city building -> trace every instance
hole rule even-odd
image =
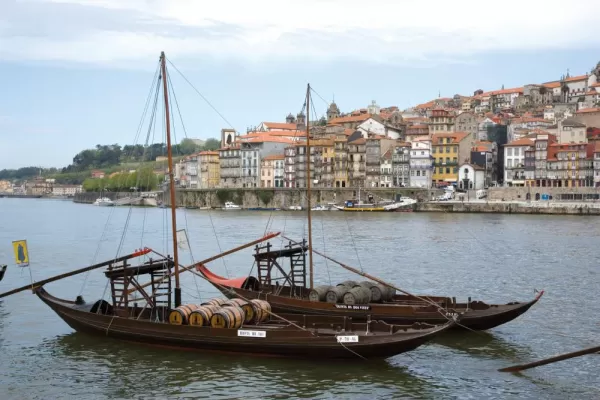
[[[394,187],[404,187],[410,185],[410,153],[411,143],[397,143],[392,149],[392,181]]]
[[[511,142],[505,145],[504,146],[504,184],[510,186],[525,186],[526,182],[525,155],[527,150],[533,149],[534,144],[534,140],[529,138],[523,138]]]
[[[464,163],[460,165],[458,175],[458,188],[464,190],[480,190],[486,188],[485,183],[485,175],[484,170],[482,167],[468,163]]]
[[[434,160],[431,154],[431,145],[429,141],[420,141],[416,142],[411,143],[409,162],[410,178],[409,185],[412,187],[431,188],[432,184],[432,175]]]
[[[469,162],[471,148],[474,141],[472,135],[464,132],[456,132],[452,133],[438,133],[433,135],[431,144],[432,148],[432,155],[434,159],[434,168],[432,178],[433,182],[438,186],[442,186],[450,184],[457,184],[458,176],[458,167],[459,163]]]
[[[447,133],[454,132],[454,124],[455,118],[453,114],[449,111],[444,109],[437,108],[432,110],[429,119],[428,123],[429,127],[429,136],[440,133]]]
[[[199,171],[199,187],[203,189],[216,188],[220,186],[220,168],[219,151],[203,151],[198,153]]]

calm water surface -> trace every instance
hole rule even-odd
[[[0,399],[61,399],[248,398],[389,399],[406,398],[425,399],[450,398],[587,399],[600,398],[600,355],[588,356],[530,370],[518,375],[497,372],[498,368],[598,344],[600,334],[599,257],[600,217],[429,214],[357,214],[317,212],[313,224],[314,247],[336,258],[398,284],[403,289],[422,294],[448,295],[497,302],[532,299],[535,289],[547,290],[541,302],[517,320],[485,333],[452,333],[414,351],[382,361],[368,362],[359,359],[338,363],[217,355],[160,349],[77,334],[28,291],[0,300]],[[122,241],[121,255],[145,245],[168,253],[167,210],[155,209],[102,208],[63,201],[0,199],[0,263],[10,264],[0,292],[30,283],[30,271],[37,280],[114,257]],[[184,253],[182,263],[201,259],[260,237],[267,231],[282,231],[294,238],[301,238],[307,229],[303,213],[214,212],[178,210],[179,228],[187,228],[194,253]],[[104,295],[107,283],[100,270],[46,285],[50,293],[71,299],[82,292],[88,302]],[[216,272],[225,276],[242,276],[253,267],[250,248],[209,265]],[[191,274],[183,274],[184,301],[195,302],[218,294],[213,288]],[[354,277],[340,267],[316,257],[315,283],[334,283]],[[14,267],[11,241],[27,238],[32,268]],[[129,216],[127,235],[121,234]],[[281,238],[271,242],[280,246]]]

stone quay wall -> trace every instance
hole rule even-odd
[[[75,194],[73,200],[75,203],[92,204],[100,197],[106,197],[114,201],[118,199],[126,198],[132,196],[132,192],[104,192],[101,194],[98,192],[84,192]]]
[[[288,208],[292,206],[306,206],[306,190],[294,188],[248,188],[244,189],[192,189],[176,190],[176,201],[178,206],[212,207],[217,208],[223,207],[225,202],[230,201],[244,208]],[[367,201],[367,193],[373,194],[375,201],[382,199],[396,199],[401,196],[405,196],[421,201],[427,201],[441,193],[441,191],[418,188],[370,188],[361,190],[361,200]],[[311,190],[311,205],[332,203],[341,204],[346,200],[356,198],[359,189],[345,188],[316,188]],[[169,204],[169,197],[165,196],[165,204]]]
[[[491,201],[527,201],[529,196],[530,200],[536,200],[536,195],[541,196],[545,194],[551,196],[554,201],[560,200],[563,195],[581,194],[582,195],[600,195],[600,188],[586,187],[575,187],[571,188],[567,187],[503,187],[501,188],[489,188],[487,197]]]
[[[600,215],[600,208],[597,204],[571,203],[533,202],[529,204],[525,203],[495,202],[430,202],[428,203],[418,203],[416,206],[416,211],[425,212],[469,213],[495,213],[518,214],[569,215]]]

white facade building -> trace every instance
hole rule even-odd
[[[527,138],[523,138],[509,143],[504,146],[504,183],[509,186],[525,186],[525,151],[533,147],[535,141]]]
[[[479,166],[466,163],[460,166],[458,172],[458,188],[466,190],[480,190],[485,188],[485,172],[483,168]]]
[[[431,188],[432,180],[432,167],[433,159],[431,156],[431,144],[427,141],[411,142],[410,158],[409,162],[410,166],[410,186],[414,187]]]

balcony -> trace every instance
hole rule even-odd
[[[435,161],[434,166],[458,166],[458,161],[444,161],[440,162],[436,162]]]

